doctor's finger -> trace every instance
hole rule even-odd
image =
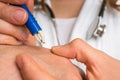
[[[51,75],[45,71],[41,66],[40,68],[40,64],[39,66],[30,56],[23,54],[22,54],[18,56],[17,55],[16,62],[17,63],[19,68],[20,68],[20,72],[22,73],[24,80],[58,80],[56,79]]]
[[[93,65],[96,64],[97,60],[99,63],[100,60],[108,56],[104,55],[106,54],[100,51],[95,49],[83,41],[84,40],[78,39],[76,39],[74,40],[68,44],[67,45],[54,47],[51,49],[54,54],[55,54],[69,58],[74,58],[80,62],[82,62],[88,65],[89,63],[89,65]]]
[[[27,3],[28,0],[0,0],[0,2],[8,3],[13,4],[23,4]]]
[[[0,3],[0,19],[1,19],[5,20],[13,24],[17,25],[21,25],[25,24],[26,20],[27,22],[28,17],[27,12],[23,9],[19,7],[10,5],[7,5],[3,3]]]
[[[12,4],[18,5],[25,4],[31,9],[33,8],[33,5],[34,0],[0,0],[0,2]],[[31,5],[32,7],[30,7]]]
[[[0,45],[22,45],[23,43],[22,42],[15,39],[15,38],[8,35],[2,34],[0,34]]]
[[[5,21],[0,19],[0,25],[1,23],[0,28],[0,32],[1,34],[5,34],[13,37],[17,39],[18,40],[23,41],[27,40],[28,36],[29,32],[28,34],[26,27],[25,29],[25,25],[24,27],[22,26],[16,26],[9,23]]]

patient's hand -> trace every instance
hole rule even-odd
[[[38,63],[51,74],[56,77],[60,79],[61,80],[80,80],[80,79],[82,80],[80,74],[80,70],[74,66],[72,64],[70,61],[62,57],[54,55],[55,54],[51,54],[49,50],[44,48],[39,47],[25,46],[12,46],[0,45],[0,79],[3,80],[22,80],[22,79],[17,67],[16,66],[15,61],[16,55],[23,53],[28,54],[34,58],[37,62]]]

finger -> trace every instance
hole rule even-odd
[[[33,12],[34,4],[34,0],[29,0],[26,4],[30,11]]]
[[[8,3],[15,4],[24,4],[29,0],[0,0],[0,2]]]
[[[92,51],[91,50],[90,48],[89,50],[90,46],[86,45],[83,41],[79,39],[76,39],[71,42],[65,45],[59,46],[55,46],[51,49],[53,53],[59,55],[69,58],[77,58],[77,59],[81,57],[82,55],[83,57],[82,52],[88,51]],[[85,50],[84,51],[84,49],[85,49]],[[81,55],[80,56],[80,54],[81,54]]]
[[[1,23],[0,28],[0,33],[3,34],[9,35],[21,41],[23,41],[27,40],[28,36],[28,33],[25,27],[20,26],[16,26],[9,23],[5,21],[0,19],[0,25]]]
[[[23,9],[19,7],[10,5],[7,5],[3,3],[0,3],[0,11],[1,9],[0,14],[0,19],[6,20],[7,21],[13,24],[20,25],[24,25],[26,22],[28,18],[27,12]]]
[[[6,3],[19,5],[24,4],[25,4],[30,8],[28,9],[33,9],[34,1],[32,0],[0,0],[0,2]]]
[[[0,34],[0,45],[20,45],[24,44],[20,41],[19,41],[12,37],[4,34]]]
[[[54,77],[49,74],[44,70],[43,69],[43,68],[38,65],[30,56],[22,54],[22,55],[17,56],[16,61],[17,65],[18,63],[18,67],[19,67],[22,74],[25,80],[58,80],[54,78],[52,78]]]
[[[94,64],[102,59],[104,59],[106,57],[105,53],[104,53],[100,51],[95,49],[86,43],[82,40],[78,39],[76,39],[74,40],[68,44],[63,46],[54,47],[51,49],[54,54],[55,54],[69,58],[75,58],[79,61],[84,63],[88,65],[92,65],[90,64],[94,65]]]

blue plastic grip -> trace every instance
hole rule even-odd
[[[34,34],[38,33],[38,31],[43,30],[41,28],[35,19],[32,14],[29,10],[26,5],[21,5],[20,7],[26,10],[28,14],[28,19],[26,23],[26,27],[28,28],[32,35],[36,35]]]

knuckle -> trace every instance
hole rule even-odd
[[[76,47],[79,45],[80,45],[80,44],[82,40],[78,38],[74,39],[71,43],[70,42],[71,46]]]
[[[79,38],[77,38],[73,41],[76,43],[80,43],[82,40]]]

